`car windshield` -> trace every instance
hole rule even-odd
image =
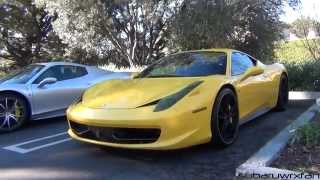
[[[192,77],[201,76],[218,75],[223,75],[226,73],[227,55],[221,52],[188,52],[186,53],[181,53],[172,55],[162,58],[158,61],[147,68],[138,75],[137,78],[147,78],[168,77]]]
[[[24,84],[26,83],[33,77],[42,69],[45,67],[42,65],[30,65],[18,71],[12,73],[6,76],[2,79],[1,78],[0,83],[13,84]]]

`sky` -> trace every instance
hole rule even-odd
[[[301,0],[302,4],[301,5],[297,10],[293,10],[291,7],[287,6],[285,8],[285,13],[282,17],[281,19],[285,22],[290,23],[292,22],[301,16],[305,16],[315,18],[320,20],[320,0]]]

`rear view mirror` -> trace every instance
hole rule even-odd
[[[44,79],[39,83],[38,88],[41,88],[48,84],[52,84],[58,81],[57,80],[56,78],[46,78]]]
[[[244,74],[242,78],[241,77],[241,81],[242,81],[252,76],[256,76],[261,74],[264,73],[264,69],[260,67],[256,66],[249,68]]]

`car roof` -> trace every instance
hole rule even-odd
[[[207,51],[212,52],[224,52],[226,53],[234,51],[239,51],[237,50],[225,48],[212,48],[210,49],[203,49],[197,50],[183,51],[181,52],[209,52]]]
[[[212,48],[210,49],[205,49],[197,50],[183,51],[176,53],[176,54],[188,52],[221,52],[228,53],[237,52],[247,55],[252,58],[256,60],[259,60],[250,55],[244,52],[238,50],[226,48]]]
[[[79,64],[75,63],[60,61],[56,61],[54,62],[50,62],[36,63],[35,64],[47,66],[63,65],[67,65],[80,66],[86,67],[86,65]]]

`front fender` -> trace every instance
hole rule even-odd
[[[30,85],[22,84],[3,84],[1,85],[0,86],[0,94],[5,92],[9,92],[18,94],[26,99],[26,100],[29,105],[31,111],[31,115],[33,114],[32,97],[32,93],[30,87]]]

